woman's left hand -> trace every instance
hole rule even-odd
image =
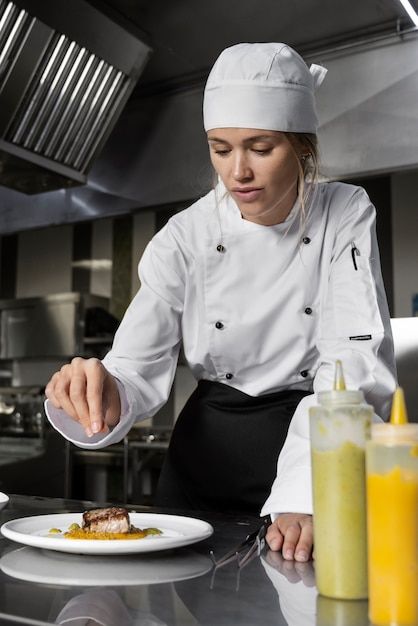
[[[296,513],[285,513],[279,515],[267,530],[266,540],[271,550],[281,551],[285,560],[294,560],[302,562],[307,561],[311,558],[313,543],[313,522],[312,515]]]

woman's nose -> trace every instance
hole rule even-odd
[[[252,178],[252,172],[245,155],[237,154],[235,157],[233,167],[233,175],[234,179],[240,181],[247,180]]]

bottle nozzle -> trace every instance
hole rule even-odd
[[[391,410],[390,423],[395,425],[399,425],[408,423],[408,418],[404,395],[403,389],[401,387],[397,387],[393,395],[392,408]]]
[[[337,360],[335,370],[334,385],[333,389],[339,391],[344,391],[346,390],[346,386],[344,377],[342,364],[341,360]]]

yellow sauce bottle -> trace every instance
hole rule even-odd
[[[336,599],[364,599],[368,596],[365,472],[365,446],[370,434],[373,408],[365,403],[362,391],[346,390],[340,362],[337,362],[334,390],[318,393],[319,405],[310,409],[310,427],[312,462],[315,568],[317,588],[320,594]]]
[[[368,515],[369,584],[369,617],[372,623],[378,626],[418,626],[418,424],[408,423],[407,414],[402,390],[398,388],[394,395],[390,423],[372,425],[372,440],[367,445],[367,493]]]

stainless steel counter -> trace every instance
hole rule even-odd
[[[234,562],[215,572],[209,557],[209,549],[221,555],[261,523],[257,518],[206,514],[192,514],[211,523],[216,531],[212,537],[193,546],[160,553],[124,556],[82,556],[20,546],[2,538],[0,542],[0,624],[6,626],[13,624],[56,624],[77,613],[89,616],[88,624],[103,624],[107,626],[197,626],[258,626],[365,626],[369,623],[367,617],[367,602],[333,601],[317,596],[312,563],[298,564],[283,561],[280,554],[265,550],[239,572]],[[0,523],[19,517],[61,512],[79,512],[96,505],[90,502],[22,496],[12,496],[9,505],[0,512]],[[131,506],[133,510],[149,512],[150,508]],[[188,514],[180,511],[163,511],[167,513]]]

